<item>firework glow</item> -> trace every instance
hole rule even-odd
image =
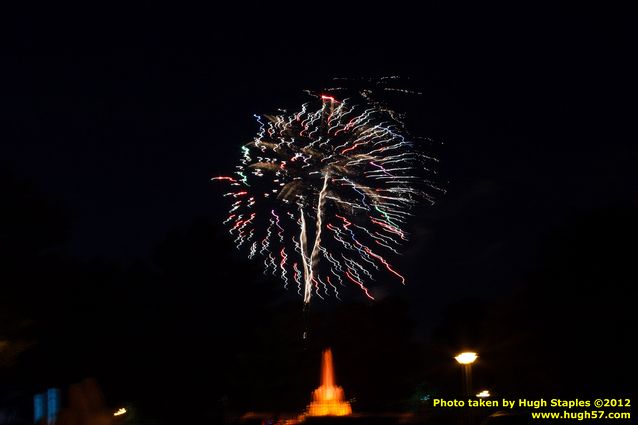
[[[308,92],[312,99],[295,112],[282,111],[274,115],[255,115],[259,128],[253,140],[241,147],[241,157],[233,175],[212,178],[230,184],[231,190],[223,195],[230,199],[231,205],[225,222],[238,249],[246,249],[249,258],[262,257],[265,273],[280,277],[285,288],[294,287],[307,305],[313,297],[340,296],[340,291],[349,286],[359,289],[367,298],[374,299],[370,285],[377,280],[391,278],[404,285],[405,279],[386,257],[400,255],[401,246],[408,240],[407,225],[415,205],[422,200],[433,203],[435,193],[441,191],[434,182],[436,159],[422,151],[425,139],[412,137],[406,130],[401,115],[381,102],[371,100],[371,92],[366,90],[353,97],[340,96],[342,88],[332,88],[318,93]]]

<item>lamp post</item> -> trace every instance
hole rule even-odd
[[[478,356],[476,352],[464,352],[454,357],[456,361],[463,366],[464,376],[464,384],[465,396],[469,398],[471,397],[471,366],[476,360]]]
[[[457,362],[463,367],[465,397],[469,400],[471,397],[471,366],[476,360],[478,356],[476,352],[463,352],[454,357]],[[469,406],[465,408],[466,416],[466,424],[471,425],[473,421]]]

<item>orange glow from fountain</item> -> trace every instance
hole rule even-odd
[[[312,400],[307,410],[306,416],[344,416],[352,414],[352,410],[349,402],[345,400],[343,388],[335,385],[335,383],[331,349],[327,349],[323,352],[322,363],[322,374],[320,387],[313,391],[312,396]]]

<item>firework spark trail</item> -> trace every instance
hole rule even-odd
[[[282,242],[283,242],[284,238],[283,232],[284,234],[284,228],[280,226],[280,221],[279,217],[275,212],[274,210],[271,210],[271,214],[275,217],[275,224],[279,230],[278,233],[279,241]]]
[[[252,213],[250,217],[246,220],[240,221],[242,222],[237,222],[234,228],[232,229],[237,229],[238,234],[234,242],[238,248],[241,247],[246,240],[247,239],[244,235],[244,228],[249,225],[256,215],[255,213]]]
[[[285,247],[282,247],[280,254],[281,260],[279,265],[280,267],[281,272],[281,276],[284,282],[284,288],[287,289],[289,282],[287,277],[286,266],[287,259],[288,257],[285,251]]]
[[[326,280],[328,283],[332,288],[335,294],[335,297],[338,299],[340,299],[339,296],[338,288],[331,282],[329,274],[327,277],[326,275]]]
[[[300,212],[300,219],[301,223],[300,230],[300,234],[299,238],[303,269],[304,285],[304,303],[309,303],[312,293],[312,273],[310,264],[310,260],[307,255],[307,243],[306,224],[302,207],[300,206],[299,210]]]
[[[387,259],[387,253],[400,254],[401,244],[408,240],[406,226],[413,214],[410,210],[422,199],[432,203],[436,193],[442,191],[434,182],[436,159],[421,152],[422,141],[406,133],[402,115],[376,100],[368,89],[357,92],[360,102],[333,94],[344,90],[338,86],[320,95],[310,93],[317,99],[303,104],[300,110],[292,113],[282,112],[275,115],[255,115],[259,128],[253,140],[242,147],[239,164],[232,175],[212,178],[232,185],[232,191],[225,193],[232,201],[225,224],[229,225],[237,248],[249,245],[248,257],[263,256],[264,272],[278,275],[288,288],[292,276],[305,303],[309,303],[313,296],[341,295],[337,288],[355,286],[369,299],[375,299],[366,282],[391,277],[405,284],[405,279]],[[380,90],[398,93],[410,92],[387,86],[397,80],[390,78],[375,83]]]
[[[324,207],[326,190],[328,185],[329,175],[330,174],[326,173],[323,180],[323,186],[319,194],[318,200],[316,220],[316,234],[315,239],[310,257],[310,280],[312,280],[313,272],[315,268],[318,261],[317,255],[318,256],[321,239],[322,219]]]

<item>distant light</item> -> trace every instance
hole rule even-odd
[[[46,394],[47,402],[47,419],[50,424],[55,422],[60,408],[60,391],[55,388],[48,389]]]
[[[475,397],[483,398],[487,398],[491,396],[490,392],[488,390],[484,390],[475,395],[477,396]]]
[[[115,416],[120,416],[126,413],[128,411],[124,408],[120,408],[112,415]]]
[[[322,95],[321,98],[321,99],[325,101],[325,100],[329,100],[330,102],[334,102],[335,100],[335,98],[331,96],[326,95]]]
[[[454,357],[458,363],[463,364],[470,364],[474,362],[477,358],[478,357],[477,353],[473,352],[464,352]]]
[[[34,395],[34,422],[38,422],[44,417],[45,411],[45,401],[44,394],[38,394]]]

